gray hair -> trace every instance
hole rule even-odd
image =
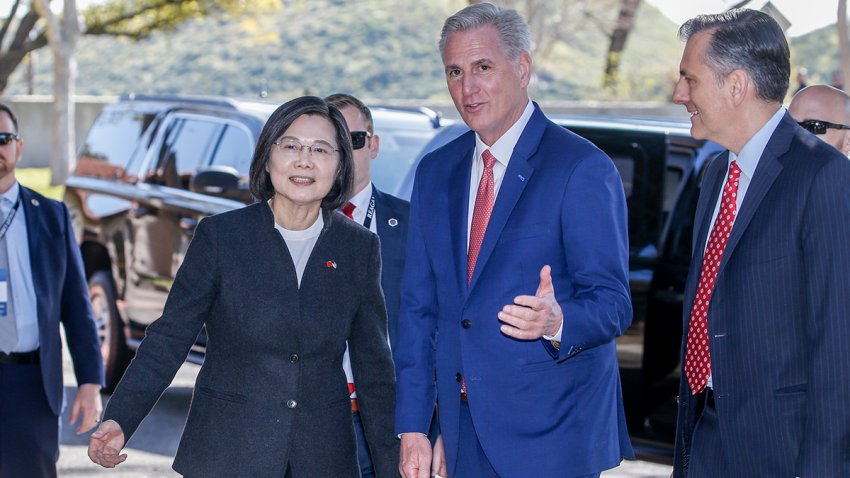
[[[500,7],[488,2],[483,2],[468,6],[453,15],[446,20],[443,26],[439,43],[439,49],[442,57],[445,53],[445,46],[449,35],[456,32],[461,32],[485,26],[493,26],[497,30],[502,48],[508,58],[512,61],[516,61],[523,52],[530,53],[531,49],[531,43],[529,27],[525,21],[515,10]]]
[[[695,34],[705,31],[711,33],[711,37],[704,60],[714,74],[719,84],[723,84],[725,77],[735,69],[745,70],[754,82],[757,95],[761,100],[782,102],[788,90],[790,78],[790,53],[787,41],[781,28],[773,18],[762,12],[749,9],[734,9],[718,14],[700,15],[685,22],[679,30],[679,38],[686,41]]]

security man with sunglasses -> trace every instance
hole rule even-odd
[[[377,157],[379,152],[379,136],[375,134],[370,110],[357,98],[348,94],[336,93],[325,98],[326,102],[340,110],[345,118],[351,134],[354,160],[354,184],[349,202],[342,210],[347,216],[378,235],[381,243],[382,283],[388,315],[388,331],[391,347],[395,344],[400,298],[400,285],[404,264],[410,203],[378,190],[371,182],[371,161]],[[343,365],[349,380],[349,387],[352,397],[352,413],[358,445],[358,455],[362,478],[374,477],[372,460],[360,420],[356,397],[355,383],[346,351]],[[397,461],[398,455],[389,458]]]
[[[80,421],[76,434],[85,433],[95,426],[102,410],[100,390],[104,375],[98,336],[90,305],[86,279],[69,212],[63,203],[49,199],[19,184],[14,170],[21,158],[24,142],[18,135],[17,118],[8,106],[0,103],[0,478],[26,477],[31,478],[55,477],[59,450],[60,417],[64,406],[60,322],[64,329],[79,388],[71,408],[70,423]]]
[[[827,85],[812,85],[796,93],[789,106],[789,113],[802,127],[814,134],[846,155],[850,152],[850,100],[850,96],[843,91]]]

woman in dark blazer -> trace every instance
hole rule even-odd
[[[198,374],[188,418],[172,468],[187,476],[359,477],[347,382],[341,364],[347,341],[358,386],[358,400],[378,477],[398,476],[398,442],[393,435],[394,371],[388,346],[386,310],[380,284],[380,259],[378,237],[336,211],[350,192],[353,168],[350,138],[343,115],[317,97],[302,97],[283,104],[272,114],[261,133],[250,169],[250,189],[259,202],[244,208],[210,217],[200,222],[165,305],[163,316],[149,327],[133,361],[108,404],[101,427],[92,435],[88,454],[94,462],[111,468],[127,459],[121,449],[171,381],[203,325],[208,336],[205,361]]]

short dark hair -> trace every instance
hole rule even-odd
[[[330,105],[340,110],[341,110],[347,107],[353,107],[360,111],[360,113],[365,117],[366,128],[369,133],[373,133],[374,129],[372,117],[370,109],[359,99],[351,95],[343,93],[336,93],[325,97],[325,101]]]
[[[788,90],[790,78],[790,50],[783,31],[776,21],[766,13],[749,9],[733,9],[722,13],[697,16],[684,23],[679,30],[679,38],[686,41],[696,33],[707,31],[712,35],[706,53],[705,62],[710,67],[721,85],[729,73],[737,69],[745,70],[754,81],[757,96],[762,100],[782,102]]]
[[[12,122],[15,129],[14,133],[18,133],[18,121],[16,116],[11,107],[4,103],[0,102],[0,112],[4,112],[8,115]]]
[[[334,126],[339,152],[339,160],[333,184],[328,194],[322,201],[321,206],[328,209],[337,209],[343,205],[349,196],[353,181],[353,161],[350,134],[343,116],[337,108],[329,105],[319,97],[305,96],[288,101],[276,109],[268,119],[260,134],[250,167],[249,182],[252,195],[258,200],[267,200],[272,198],[275,192],[270,176],[266,169],[274,144],[292,124],[295,120],[303,115],[315,115],[326,119]]]

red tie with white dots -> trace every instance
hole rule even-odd
[[[720,210],[714,222],[704,255],[699,284],[690,316],[689,327],[686,349],[685,372],[692,394],[697,394],[706,387],[711,371],[711,365],[707,321],[707,314],[718,271],[733,224],[736,213],[736,200],[741,170],[735,161],[732,161],[729,168],[727,180],[723,191]]]
[[[493,170],[496,160],[489,150],[485,150],[482,155],[482,159],[484,166],[484,170],[479,185],[474,206],[470,234],[468,252],[468,285],[471,281],[480,249],[493,208],[495,195],[494,190],[494,174]]]

